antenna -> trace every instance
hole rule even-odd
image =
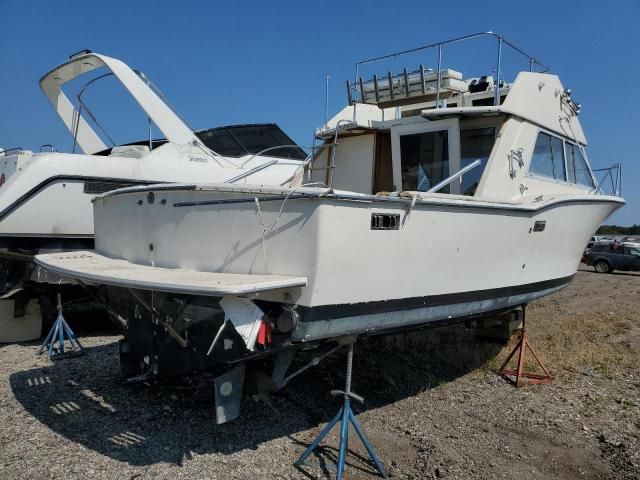
[[[326,74],[325,79],[325,126],[328,122],[329,112],[329,84],[330,76]]]

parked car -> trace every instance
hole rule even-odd
[[[585,263],[594,267],[595,271],[599,273],[609,273],[615,270],[630,271],[640,271],[640,247],[632,245],[615,242],[613,243],[599,243],[595,244],[585,252],[584,259]]]
[[[598,243],[602,243],[613,242],[613,240],[603,236],[597,235],[593,235],[595,236],[592,236],[587,245],[586,248],[589,249],[594,245]]]

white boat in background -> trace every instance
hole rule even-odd
[[[382,333],[450,322],[510,310],[565,287],[575,275],[586,242],[603,220],[625,203],[617,191],[605,196],[588,163],[578,106],[556,76],[536,59],[490,31],[358,63],[357,69],[409,53],[439,52],[437,68],[386,74],[348,84],[349,104],[315,133],[323,143],[306,170],[307,182],[283,187],[192,183],[142,186],[105,193],[94,200],[96,251],[37,256],[37,263],[59,274],[108,286],[107,304],[128,326],[121,353],[123,365],[152,374],[178,374],[189,368],[211,369],[236,364],[223,378],[235,385],[242,381],[243,361],[278,352],[274,379],[286,371],[288,351],[304,346],[340,343],[354,335]],[[444,66],[442,53],[448,45],[483,37],[495,38],[498,50],[497,75],[468,77]],[[509,83],[501,75],[501,53],[510,46],[527,60],[527,69]],[[223,413],[229,405],[228,393],[216,390],[216,403]],[[227,420],[238,412],[231,408],[217,420]]]
[[[93,247],[93,214],[91,200],[96,194],[127,186],[166,182],[215,182],[272,184],[284,186],[301,173],[306,154],[274,124],[230,126],[194,132],[167,103],[162,95],[141,72],[135,71],[120,60],[84,50],[44,75],[40,82],[41,88],[73,137],[72,153],[56,152],[51,145],[44,146],[39,153],[17,148],[0,151],[0,256],[5,259],[30,261],[34,253]],[[142,127],[150,133],[147,140],[133,144],[117,145],[89,107],[84,95],[98,82],[108,77],[114,77],[143,111],[148,120]],[[63,87],[83,81],[76,97],[69,97]],[[152,140],[151,131],[159,131],[165,138],[161,140]]]

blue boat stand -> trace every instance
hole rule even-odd
[[[293,465],[299,466],[302,465],[333,427],[340,421],[340,433],[339,452],[337,464],[337,480],[342,480],[348,448],[348,434],[349,422],[352,425],[367,451],[381,477],[388,478],[385,471],[365,435],[359,423],[354,415],[350,405],[351,399],[362,403],[364,399],[351,391],[351,385],[353,358],[354,343],[350,343],[348,349],[346,378],[345,385],[345,390],[331,390],[331,396],[342,396],[344,401],[343,405],[335,416],[321,432],[318,436]]]
[[[37,352],[37,354],[41,354],[46,348],[49,359],[60,358],[71,356],[82,355],[86,353],[84,349],[67,323],[62,314],[62,308],[61,295],[58,293],[58,316],[47,336]],[[65,353],[65,335],[69,342],[70,347]]]

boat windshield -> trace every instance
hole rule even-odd
[[[288,148],[283,146],[296,145],[294,141],[289,137],[275,124],[247,124],[221,127],[203,131],[196,133],[206,146],[216,152],[226,156],[239,157],[249,154],[256,154],[271,148],[273,156],[302,160],[307,156],[300,147]],[[274,148],[281,146],[284,148]]]
[[[299,160],[304,160],[307,156],[303,149],[299,147],[284,147],[296,144],[289,136],[284,133],[277,124],[248,124],[246,125],[234,125],[196,131],[196,136],[210,149],[223,156],[232,157],[240,157],[246,155],[259,153],[272,147],[270,154],[275,157]],[[166,139],[156,139],[151,141],[151,148],[154,149],[167,143]],[[125,145],[150,145],[149,139],[134,142]],[[112,149],[110,148],[94,154],[105,156],[110,154]],[[281,146],[284,148],[273,148]]]

